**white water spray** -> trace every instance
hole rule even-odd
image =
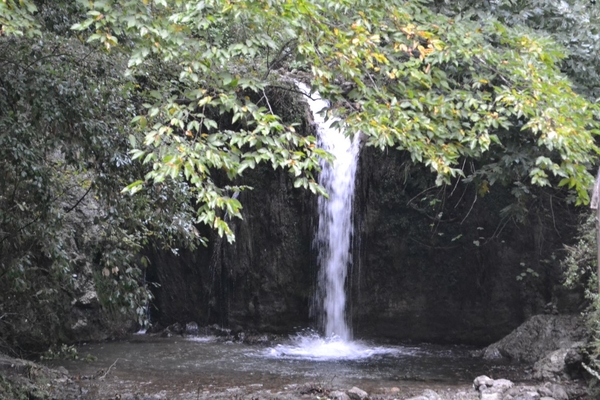
[[[367,345],[363,343],[351,340],[351,333],[345,317],[346,307],[345,287],[348,268],[351,263],[351,244],[353,232],[352,207],[359,146],[359,137],[350,139],[341,131],[331,125],[337,120],[333,119],[326,121],[320,112],[329,105],[317,92],[311,94],[308,85],[296,82],[297,87],[309,97],[308,101],[317,129],[319,146],[331,153],[336,158],[331,165],[323,162],[319,182],[328,191],[329,199],[320,196],[318,201],[319,221],[316,243],[319,250],[318,260],[320,265],[318,289],[316,302],[322,305],[324,337],[311,331],[300,333],[291,339],[291,344],[281,344],[266,350],[263,355],[270,358],[295,359],[307,359],[316,361],[365,359],[380,354],[397,354],[398,349]]]
[[[345,287],[348,268],[352,262],[350,249],[353,231],[352,216],[352,206],[359,145],[359,138],[349,139],[344,133],[331,125],[337,120],[331,119],[325,122],[325,117],[319,112],[328,107],[328,102],[322,99],[317,92],[311,94],[308,85],[296,83],[302,92],[311,97],[308,101],[317,129],[317,135],[320,147],[331,153],[335,159],[331,165],[323,161],[319,182],[328,191],[329,199],[321,196],[318,200],[319,221],[316,242],[319,251],[318,260],[320,268],[316,303],[322,306],[324,337],[313,334],[299,334],[293,341],[293,345],[280,345],[269,350],[267,356],[274,357],[312,359],[318,360],[337,359],[351,359],[368,358],[375,354],[385,353],[389,350],[377,347],[370,348],[356,342],[351,342],[351,333],[346,320],[346,302]]]
[[[319,222],[316,240],[319,252],[318,260],[320,269],[316,303],[323,303],[322,323],[326,337],[336,336],[343,341],[351,340],[351,334],[345,317],[346,305],[345,287],[348,269],[351,263],[351,255],[350,250],[353,231],[352,208],[359,143],[358,137],[348,138],[339,128],[331,126],[337,119],[326,120],[320,111],[328,107],[328,102],[320,98],[319,93],[313,93],[309,104],[317,129],[317,135],[320,147],[334,155],[333,164],[322,162],[319,182],[329,194],[329,199],[319,196],[318,203]],[[310,88],[298,82],[298,86],[306,95],[310,94]]]

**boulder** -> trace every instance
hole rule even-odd
[[[363,400],[368,399],[368,393],[361,389],[356,387],[354,387],[347,391],[347,393],[348,397],[353,400]]]
[[[485,375],[481,375],[474,379],[474,388],[477,390],[482,390],[493,385],[494,380]],[[479,388],[483,387],[483,389]]]
[[[506,391],[502,396],[502,400],[567,400],[570,398],[579,398],[579,394],[573,397],[568,395],[565,387],[558,384],[553,384],[548,382],[543,385],[535,387],[526,385],[520,386],[515,386]]]
[[[557,384],[552,384],[548,383],[538,388],[538,391],[542,397],[542,399],[547,398],[551,398],[555,400],[568,400],[569,396],[565,388],[561,385]]]
[[[487,359],[495,359],[502,357],[515,361],[533,363],[539,360],[548,353],[563,348],[570,348],[585,338],[585,332],[582,318],[577,315],[535,315],[507,336],[486,348],[483,353],[483,357]]]
[[[331,393],[330,391],[328,398],[330,398],[332,400],[350,400],[350,397],[345,393],[341,391],[332,391]]]
[[[480,396],[479,399],[482,400],[503,400],[506,398],[505,393],[511,389],[515,385],[510,380],[504,379],[499,379],[495,380],[488,377],[488,376],[483,375],[476,378],[475,379],[473,384],[474,388],[478,391]],[[507,398],[512,399],[512,396]]]
[[[513,387],[515,385],[510,380],[504,379],[496,379],[498,380],[493,380],[491,388],[493,391],[500,392],[504,392],[509,389]]]
[[[567,378],[565,372],[565,357],[569,349],[559,349],[548,354],[534,364],[533,371],[533,377],[536,379],[543,380],[560,381]]]
[[[184,327],[179,323],[177,322],[173,324],[166,328],[166,332],[167,331],[172,334],[182,335],[184,331]]]
[[[188,322],[185,327],[185,333],[189,335],[198,335],[199,333],[199,327],[197,323],[195,322]]]
[[[499,379],[495,380],[488,377],[488,376],[483,375],[475,378],[473,386],[477,390],[482,393],[482,399],[484,392],[491,400],[495,397],[490,395],[496,393],[501,394],[512,388],[514,385],[510,380],[504,379]]]

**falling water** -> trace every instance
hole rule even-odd
[[[318,259],[320,267],[318,290],[316,301],[322,309],[324,337],[310,330],[304,331],[290,338],[289,342],[266,349],[262,354],[266,358],[320,361],[366,359],[380,355],[395,355],[402,351],[396,348],[367,345],[363,342],[351,340],[351,331],[345,318],[346,308],[345,286],[348,268],[351,263],[351,245],[353,232],[352,209],[355,176],[359,146],[359,138],[350,139],[341,131],[332,125],[335,119],[326,120],[320,112],[328,106],[328,102],[322,99],[318,93],[311,93],[307,85],[297,82],[298,88],[309,97],[308,101],[317,129],[317,134],[320,147],[331,153],[335,158],[332,164],[323,162],[319,182],[328,192],[329,198],[320,197],[318,201],[319,223],[315,242],[319,251]]]
[[[312,93],[309,103],[317,128],[317,134],[320,146],[332,154],[335,158],[332,164],[323,162],[319,182],[328,192],[329,198],[320,197],[318,201],[319,221],[316,243],[319,250],[318,260],[320,265],[319,282],[317,301],[322,307],[324,338],[314,334],[300,334],[293,340],[294,344],[290,346],[279,346],[270,350],[269,355],[275,357],[293,357],[319,359],[353,359],[370,357],[375,354],[386,353],[388,349],[378,348],[368,348],[357,342],[350,342],[351,334],[345,316],[346,301],[345,286],[348,268],[351,262],[350,246],[353,231],[352,224],[352,204],[359,143],[357,138],[350,139],[341,131],[332,125],[335,119],[326,120],[320,112],[329,105],[316,93]],[[310,90],[305,84],[297,83],[298,87],[306,94],[310,95]]]
[[[334,157],[333,164],[322,162],[322,170],[319,177],[319,182],[329,194],[329,198],[319,197],[318,202],[319,221],[316,241],[319,252],[318,260],[320,267],[317,298],[317,302],[322,304],[322,325],[326,337],[338,336],[342,341],[350,340],[351,334],[345,317],[346,301],[345,286],[348,268],[351,262],[350,244],[353,232],[352,215],[352,204],[359,143],[358,138],[350,139],[337,127],[331,126],[335,119],[326,120],[319,112],[328,106],[327,102],[314,92],[309,103],[317,128],[317,134],[320,147],[331,153]],[[298,85],[306,94],[310,92],[307,86]]]

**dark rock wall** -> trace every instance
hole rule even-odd
[[[309,326],[309,309],[316,279],[315,256],[311,249],[315,197],[309,192],[293,188],[293,181],[282,170],[274,171],[265,166],[250,173],[245,182],[255,188],[242,193],[239,199],[244,207],[243,213],[244,219],[230,221],[237,240],[232,244],[210,232],[205,233],[210,236],[209,247],[190,252],[183,251],[180,255],[155,250],[151,258],[154,267],[149,277],[162,285],[155,292],[156,317],[162,326],[177,322],[195,321],[201,325],[217,323],[225,328],[278,332],[292,332],[298,327]]]
[[[435,186],[430,173],[413,167],[402,152],[392,151],[385,154],[367,147],[361,154],[355,202],[355,232],[352,267],[349,276],[349,313],[356,338],[488,344],[504,336],[531,315],[552,310],[566,311],[559,288],[560,271],[552,253],[559,255],[563,243],[572,237],[577,218],[572,211],[548,193],[540,192],[527,203],[529,212],[523,225],[513,217],[503,217],[499,211],[514,202],[509,189],[494,185],[482,196],[475,196],[476,185],[441,188]],[[246,177],[255,190],[241,193],[244,220],[231,222],[238,239],[232,245],[210,233],[210,247],[176,255],[157,251],[151,256],[154,267],[149,277],[161,285],[156,291],[154,319],[164,326],[177,322],[195,321],[202,325],[217,323],[226,328],[279,332],[292,332],[314,324],[310,309],[316,282],[316,251],[311,247],[316,221],[316,198],[308,192],[293,188],[291,179],[283,172],[264,167]]]
[[[366,148],[361,155],[355,210],[357,231],[352,281],[351,310],[355,336],[404,340],[486,344],[501,338],[533,314],[564,308],[559,284],[561,273],[553,254],[560,254],[562,243],[572,236],[577,217],[559,201],[541,192],[532,197],[527,205],[529,212],[523,225],[513,217],[503,216],[499,211],[516,201],[507,188],[492,186],[484,196],[475,196],[475,185],[440,188],[435,186],[427,171],[414,168],[403,153],[391,151],[385,155],[374,149]]]

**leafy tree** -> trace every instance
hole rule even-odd
[[[574,82],[576,90],[593,100],[599,96],[600,80],[600,74],[598,61],[600,46],[599,42],[600,10],[595,2],[586,0],[527,0],[515,1],[502,0],[490,2],[470,2],[460,1],[447,4],[449,2],[438,2],[438,9],[451,15],[468,13],[472,16],[478,18],[486,18],[492,15],[496,17],[503,23],[510,26],[526,26],[551,37],[558,43],[563,46],[565,56],[560,65],[562,71],[566,73]]]
[[[275,62],[289,51],[284,47],[292,42],[293,30],[283,29],[284,21],[278,3],[248,2],[236,5],[225,2],[105,2],[93,3],[86,22],[75,25],[75,29],[85,30],[94,25],[95,32],[88,39],[98,41],[108,50],[123,42],[121,49],[128,51],[130,74],[137,76],[145,75],[154,58],[177,66],[180,76],[166,83],[158,90],[150,90],[146,114],[134,118],[144,135],[141,141],[142,148],[131,152],[133,157],[153,166],[143,179],[128,185],[127,191],[135,193],[146,183],[160,184],[167,178],[183,178],[198,200],[198,221],[208,224],[233,241],[233,234],[217,210],[224,210],[231,215],[239,217],[241,205],[232,195],[246,188],[242,185],[219,185],[214,178],[216,171],[223,171],[231,181],[260,162],[269,162],[275,167],[287,168],[296,178],[296,185],[322,192],[313,177],[312,171],[318,169],[319,157],[326,154],[315,147],[315,137],[299,135],[292,125],[283,125],[280,117],[273,113],[266,91],[269,84],[269,73]],[[139,142],[132,137],[132,146]],[[294,6],[286,5],[292,11]]]
[[[0,37],[0,151],[0,316],[0,349],[45,350],[54,340],[68,340],[66,325],[76,323],[70,320],[72,303],[91,277],[103,308],[98,323],[110,325],[118,314],[133,315],[142,321],[146,316],[143,307],[150,296],[141,281],[145,262],[138,255],[142,247],[157,236],[161,238],[159,245],[194,245],[197,233],[189,221],[193,219],[193,209],[180,182],[168,182],[131,199],[121,196],[120,190],[143,173],[140,165],[132,163],[128,154],[130,123],[141,101],[136,96],[134,81],[124,76],[127,60],[117,54],[98,52],[78,39],[68,31],[79,11],[67,2],[49,5],[39,4],[35,29],[45,33],[43,37],[28,38],[28,34]]]
[[[0,4],[0,35],[16,35],[21,36],[25,34],[29,36],[39,35],[40,31],[33,15],[39,10],[34,3],[28,0],[21,0],[17,1],[13,0],[3,0]]]
[[[302,138],[280,123],[276,116],[244,94],[249,90],[259,94],[270,84],[281,84],[282,77],[271,71],[283,63],[312,71],[311,85],[334,102],[331,112],[342,117],[349,134],[364,133],[368,145],[397,148],[409,151],[414,161],[426,163],[438,176],[438,184],[447,183],[453,177],[466,175],[459,167],[462,159],[481,159],[490,152],[526,153],[524,157],[513,156],[507,166],[492,160],[480,171],[490,183],[515,177],[505,173],[513,163],[521,167],[517,178],[538,185],[565,185],[576,191],[576,203],[586,203],[592,177],[587,171],[598,151],[592,135],[597,134],[596,106],[574,92],[568,79],[559,71],[564,52],[555,43],[520,25],[510,28],[491,17],[479,19],[443,16],[432,12],[421,2],[307,1],[291,3],[275,1],[228,2],[224,1],[194,2],[170,1],[120,2],[92,1],[87,20],[74,28],[94,30],[88,39],[100,41],[107,49],[119,45],[130,54],[129,66],[133,74],[143,71],[147,58],[154,55],[177,63],[181,75],[155,104],[148,104],[148,114],[135,118],[146,131],[143,146],[132,155],[154,165],[146,181],[182,176],[193,185],[201,204],[200,220],[228,231],[212,209],[226,207],[236,216],[240,206],[213,184],[206,171],[222,167],[232,179],[257,161],[268,160],[275,166],[289,166],[299,178],[298,183],[317,190],[310,173],[317,165],[312,138]],[[226,118],[224,122],[206,117],[207,108]],[[292,140],[301,150],[290,153],[284,145]],[[129,186],[130,191],[138,190],[141,181]],[[302,175],[306,170],[309,182]]]
[[[574,90],[592,101],[599,97],[600,83],[599,54],[600,10],[594,2],[578,0],[559,1],[555,0],[527,0],[523,1],[500,1],[492,2],[492,7],[482,7],[479,3],[455,2],[451,5],[440,2],[439,8],[452,15],[463,13],[468,13],[475,18],[487,18],[491,13],[508,26],[526,26],[551,37],[558,43],[562,45],[565,56],[559,64],[560,68],[573,82]],[[582,220],[578,225],[579,235],[578,240],[574,245],[566,247],[566,257],[561,261],[565,271],[565,285],[583,291],[588,304],[585,314],[588,329],[592,339],[588,346],[588,352],[584,367],[590,374],[596,395],[598,391],[600,360],[600,300],[598,292],[596,229],[593,215],[584,212]]]

